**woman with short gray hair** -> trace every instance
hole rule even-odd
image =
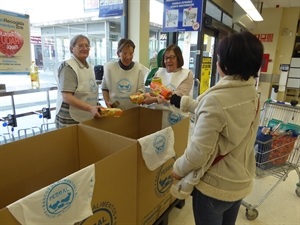
[[[94,67],[87,62],[87,59],[89,55],[90,47],[90,40],[85,36],[80,34],[73,37],[70,41],[70,46],[71,58],[62,62],[58,70],[58,90],[56,110],[56,127],[59,128],[65,127],[69,125],[76,124],[83,121],[94,118],[100,118],[98,102],[98,87],[95,78]]]

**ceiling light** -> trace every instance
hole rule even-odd
[[[246,13],[251,17],[253,21],[263,21],[263,18],[262,17],[255,7],[251,1],[252,0],[235,0]]]

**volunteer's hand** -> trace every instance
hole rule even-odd
[[[173,171],[171,173],[171,177],[175,180],[180,180],[183,178],[179,176]]]
[[[104,108],[101,106],[92,106],[89,111],[92,115],[94,119],[95,118],[101,118],[101,116],[100,112],[99,112],[101,108]]]
[[[157,98],[150,93],[145,93],[144,96],[145,97],[141,104],[145,104],[149,105],[150,104],[155,103],[157,102]]]
[[[166,100],[163,96],[159,95],[158,97],[157,95],[157,103],[160,104],[169,103],[169,100]]]
[[[106,107],[108,108],[112,108],[112,103],[109,101],[105,101]]]

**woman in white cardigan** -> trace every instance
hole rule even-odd
[[[251,192],[256,167],[254,153],[254,146],[259,120],[259,103],[258,94],[255,88],[256,77],[261,66],[263,53],[263,45],[254,35],[248,32],[240,32],[227,37],[220,42],[217,52],[218,56],[217,69],[222,78],[215,86],[209,89],[195,100],[187,96],[172,95],[170,102],[182,110],[195,113],[195,125],[190,142],[183,155],[174,162],[172,175],[175,180],[185,181],[189,179],[187,175],[196,171],[199,175],[197,181],[193,180],[194,188],[192,193],[193,199],[193,210],[196,225],[234,225],[242,199]]]

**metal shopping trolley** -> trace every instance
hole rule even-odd
[[[261,113],[260,126],[257,132],[257,138],[255,144],[256,156],[256,179],[261,179],[267,176],[272,176],[279,179],[275,183],[256,204],[251,204],[244,199],[241,204],[246,207],[246,216],[248,220],[255,220],[258,216],[258,212],[256,208],[262,204],[267,197],[274,191],[281,181],[285,181],[291,171],[295,170],[299,178],[299,182],[297,183],[295,192],[298,197],[300,197],[300,171],[299,172],[300,161],[300,107],[269,101],[265,103]]]

